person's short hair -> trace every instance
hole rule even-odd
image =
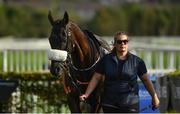
[[[124,31],[119,31],[115,33],[114,36],[114,44],[116,41],[118,36],[124,35],[128,36],[128,33]]]
[[[124,31],[119,31],[114,34],[114,39],[113,44],[115,44],[118,36],[125,35],[126,35],[129,40],[128,35],[128,33]],[[115,46],[111,51],[111,52],[115,52],[116,48],[115,50]]]

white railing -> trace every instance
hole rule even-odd
[[[0,71],[5,72],[48,72],[49,62],[50,62],[47,57],[47,51],[50,47],[47,39],[43,40],[33,40],[26,42],[28,41],[9,41],[9,43],[1,41],[0,44],[0,56],[2,56],[0,61],[2,63],[0,67]],[[169,72],[173,71],[177,69],[180,69],[180,48],[176,46],[163,46],[148,44],[144,43],[136,44],[132,41],[130,45],[130,51],[135,54],[142,58],[145,62],[148,69],[149,74],[151,75],[155,74],[162,75]],[[112,42],[108,40],[109,44]]]
[[[45,72],[49,71],[48,68],[49,62],[47,56],[47,50],[51,48],[50,47],[47,37],[46,39],[20,39],[10,38],[6,38],[4,39],[0,39],[0,71],[7,72]]]
[[[163,74],[168,73],[174,71],[178,69],[180,69],[180,49],[174,48],[162,48],[148,47],[140,47],[142,48],[136,47],[131,50],[132,52],[133,53],[137,55],[142,58],[145,62],[148,69],[148,73],[151,75],[165,75]]]
[[[43,72],[48,71],[48,66],[49,61],[47,57],[47,49],[4,49],[2,52],[2,56],[3,67],[2,71],[5,72]]]

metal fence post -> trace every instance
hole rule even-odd
[[[3,51],[3,72],[7,72],[7,67],[8,65],[7,66],[8,62],[7,58],[8,60],[7,55],[7,50],[5,48]]]

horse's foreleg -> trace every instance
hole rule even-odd
[[[80,103],[79,95],[78,97],[77,93],[73,92],[72,87],[71,89],[69,82],[70,84],[70,81],[68,77],[69,76],[64,75],[63,78],[63,82],[64,90],[67,96],[67,100],[69,108],[72,113],[80,113],[81,112],[80,108],[80,104],[79,101]]]
[[[75,96],[76,95],[72,93],[68,93],[70,94],[67,94],[67,98],[68,104],[69,107],[71,112],[74,113],[81,113],[80,106],[79,97]]]

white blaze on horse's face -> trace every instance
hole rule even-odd
[[[48,59],[50,60],[61,61],[63,61],[61,62],[66,61],[67,57],[67,51],[54,49],[50,49],[48,52]]]

